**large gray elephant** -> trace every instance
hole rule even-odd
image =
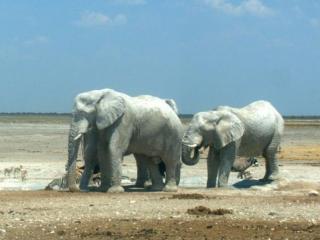
[[[68,186],[71,191],[77,190],[74,180],[73,173],[75,172],[76,162],[79,146],[82,136],[84,136],[85,147],[84,151],[85,167],[80,184],[80,189],[86,191],[88,188],[88,184],[94,168],[98,164],[101,171],[101,191],[116,192],[122,192],[121,179],[121,163],[124,156],[133,153],[137,161],[138,171],[138,177],[137,182],[144,181],[147,177],[146,167],[150,174],[153,190],[177,191],[176,179],[176,175],[180,173],[181,142],[183,131],[180,120],[175,112],[166,100],[147,95],[135,97],[131,97],[125,94],[109,89],[102,89],[82,93],[76,96],[73,111],[72,121],[69,134],[68,157],[66,168],[68,172]],[[166,181],[164,186],[158,165],[161,161],[164,163],[166,170]]]
[[[188,165],[195,165],[199,160],[199,149],[204,146],[210,146],[207,162],[208,179],[207,180],[207,187],[226,187],[228,183],[228,178],[236,156],[252,157],[262,155],[266,161],[266,171],[263,180],[274,180],[279,177],[278,162],[276,158],[276,154],[283,132],[284,126],[284,122],[282,117],[274,107],[268,101],[256,101],[243,108],[234,108],[226,106],[219,107],[212,111],[196,113],[193,118],[182,140],[182,162]]]

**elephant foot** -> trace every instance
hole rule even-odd
[[[236,189],[234,186],[230,185],[223,185],[218,187],[221,189],[230,190]]]
[[[275,181],[280,179],[282,177],[278,174],[274,174],[270,175],[268,179],[272,181]]]
[[[147,181],[145,180],[138,180],[140,179],[136,180],[135,187],[140,188],[144,188]]]
[[[152,183],[151,180],[148,180],[144,182],[143,187],[146,188],[152,187]]]
[[[162,191],[164,187],[164,185],[149,185],[151,186],[147,186],[146,189],[149,191],[153,192]]]
[[[82,192],[86,193],[90,191],[88,188],[82,189],[80,187],[80,192]]]
[[[173,184],[167,184],[163,189],[163,191],[168,192],[177,192],[178,190],[178,186]]]
[[[217,188],[216,183],[207,183],[207,188],[216,188],[216,186]]]
[[[70,192],[80,192],[80,190],[78,186],[70,186],[69,189]]]
[[[83,192],[89,192],[89,189],[88,185],[83,185],[83,187],[80,183],[80,191]]]
[[[266,176],[258,181],[261,181],[259,182],[267,183],[278,180],[282,179],[281,178],[279,174],[271,174],[270,176]]]
[[[107,192],[112,193],[120,193],[124,192],[124,188],[121,186],[113,186],[109,188]]]
[[[144,188],[144,183],[140,183],[139,181],[139,183],[137,182],[134,186],[138,188]]]
[[[152,184],[150,180],[146,181],[138,181],[140,182],[137,181],[135,185],[135,187],[140,188],[148,188],[152,186]]]
[[[230,185],[226,182],[218,182],[218,188],[226,188],[224,189],[229,188],[230,188]]]
[[[97,192],[107,192],[109,188],[110,187],[105,186],[101,186],[96,188]]]

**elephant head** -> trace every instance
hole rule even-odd
[[[241,138],[244,133],[244,127],[240,119],[234,114],[226,110],[214,110],[216,111],[202,112],[198,113],[193,117],[189,126],[186,132],[183,137],[182,144],[182,161],[187,165],[195,165],[199,160],[199,150],[201,147],[205,147],[209,146],[213,148],[218,151],[219,150],[230,143],[237,140]]]
[[[118,93],[109,89],[104,89],[102,90],[97,90],[81,93],[75,97],[71,124],[70,127],[68,142],[68,159],[66,167],[68,177],[67,178],[69,189],[71,191],[77,190],[75,181],[76,163],[80,142],[83,135],[84,135],[93,128],[97,128],[99,131],[111,125],[125,113],[125,102],[123,97]]]

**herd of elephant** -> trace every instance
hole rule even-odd
[[[89,191],[89,181],[94,171],[98,166],[101,173],[101,184],[98,191],[123,192],[125,188],[121,187],[122,168],[121,170],[122,160],[125,155],[133,154],[136,160],[137,168],[137,177],[136,186],[143,187],[147,181],[151,180],[151,190],[158,191],[177,191],[180,178],[181,161],[187,165],[195,165],[199,160],[200,156],[199,149],[209,147],[207,162],[207,188],[228,186],[228,179],[236,156],[254,157],[262,155],[265,159],[266,170],[262,181],[271,181],[279,178],[278,162],[276,156],[284,126],[283,118],[273,106],[267,101],[256,101],[242,108],[234,108],[226,106],[221,106],[212,110],[195,114],[186,130],[178,117],[178,110],[174,101],[147,95],[134,97],[109,89],[90,91],[78,94],[75,98],[68,142],[68,160],[66,166],[68,187],[70,191]],[[77,186],[75,178],[77,156],[81,142],[83,142],[84,158],[85,165],[79,187]],[[165,174],[165,182],[162,181]]]

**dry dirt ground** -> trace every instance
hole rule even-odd
[[[230,182],[234,186],[229,189],[205,189],[206,167],[204,158],[196,167],[183,167],[182,172],[181,187],[177,193],[148,192],[126,186],[127,192],[120,194],[98,193],[72,193],[61,191],[48,191],[40,190],[54,178],[63,175],[66,155],[68,125],[64,121],[48,119],[40,121],[36,119],[6,119],[2,121],[0,116],[0,172],[8,167],[21,165],[29,171],[25,182],[11,177],[4,177],[3,172],[0,173],[0,239],[320,239],[320,197],[316,193],[320,191],[320,130],[319,122],[288,122],[280,153],[280,168],[283,178],[279,181],[263,186],[258,181],[264,174],[264,163],[259,158],[260,166],[251,169],[253,179],[245,180],[238,179],[236,173],[232,174]],[[123,164],[123,174],[130,178],[134,178],[136,173],[135,164],[132,157],[127,157]]]

